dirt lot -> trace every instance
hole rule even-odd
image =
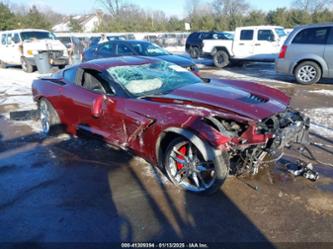
[[[141,159],[121,151],[117,151],[100,142],[91,140],[72,138],[66,135],[51,138],[42,136],[35,121],[18,121],[10,120],[10,112],[21,110],[30,110],[35,108],[30,98],[30,82],[37,74],[27,75],[17,68],[0,70],[0,212],[0,242],[32,242],[36,244],[46,242],[99,242],[140,241],[144,242],[155,241],[238,242],[264,242],[265,248],[295,247],[304,248],[303,242],[312,242],[305,246],[318,247],[318,242],[331,242],[320,244],[321,248],[333,248],[333,168],[314,164],[320,175],[319,181],[312,182],[301,177],[294,177],[287,172],[284,163],[294,159],[286,157],[262,170],[258,176],[238,179],[234,177],[229,178],[217,194],[207,197],[190,194],[175,188],[158,170]],[[277,87],[292,97],[292,106],[305,112],[312,118],[311,131],[313,140],[333,145],[333,86],[328,81],[312,86],[301,86],[293,83],[291,78],[275,74],[273,64],[255,64],[218,70],[205,67],[202,71],[203,76],[249,80]],[[333,150],[328,148],[313,148],[322,161],[333,162]],[[227,244],[231,248],[238,244]]]

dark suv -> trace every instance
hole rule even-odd
[[[217,32],[212,31],[208,32],[194,32],[189,35],[186,41],[185,48],[186,52],[193,58],[197,58],[201,56],[202,54],[203,40],[206,39],[220,39],[227,40],[232,39],[228,35],[222,32]]]

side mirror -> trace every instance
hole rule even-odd
[[[105,98],[106,98],[105,95],[99,95],[94,99],[91,109],[91,113],[94,118],[99,118],[103,113],[103,106]]]

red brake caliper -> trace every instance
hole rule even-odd
[[[187,149],[185,145],[183,146],[178,150],[181,154],[186,155]],[[177,169],[179,170],[183,168],[183,164],[182,164],[178,162],[175,164],[177,165]],[[182,156],[177,154],[177,158],[181,160],[182,160],[186,159]]]

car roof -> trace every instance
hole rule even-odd
[[[300,30],[298,29],[309,28],[325,27],[333,27],[333,23],[332,22],[330,23],[318,23],[314,24],[300,25],[296,27],[294,28],[298,30]]]
[[[121,57],[115,57],[99,59],[92,60],[81,64],[80,67],[82,68],[89,69],[93,69],[99,71],[103,71],[111,67],[121,66],[132,65],[140,65],[152,63],[156,62],[161,61],[161,59],[149,57],[141,56],[123,56]]]

